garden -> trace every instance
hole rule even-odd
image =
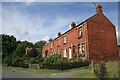
[[[42,63],[42,67],[40,68],[54,69],[61,70],[65,70],[69,69],[82,67],[87,66],[89,66],[89,62],[86,60],[84,60],[81,58],[77,60],[78,59],[73,59],[69,60],[66,58],[62,58],[60,54],[56,54],[53,56],[49,56],[45,57]]]

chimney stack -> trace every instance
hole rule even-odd
[[[71,25],[71,29],[75,27],[76,27],[76,26],[75,22],[72,22]]]
[[[61,32],[58,32],[58,37],[62,36],[61,35]]]
[[[50,38],[49,41],[52,42],[52,38]]]
[[[96,7],[96,13],[102,13],[102,6],[99,4],[97,4]]]

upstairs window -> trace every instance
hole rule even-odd
[[[64,45],[66,42],[66,36],[64,36]]]
[[[58,39],[58,48],[60,45],[60,39]]]
[[[80,27],[79,30],[79,36],[81,39],[82,35],[82,27]]]
[[[52,48],[52,41],[50,44],[50,48]]]

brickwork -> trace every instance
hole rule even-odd
[[[43,58],[46,54],[49,55],[53,55],[57,53],[60,53],[63,58],[66,52],[66,58],[70,59],[74,57],[74,54],[76,54],[78,59],[80,53],[84,50],[84,55],[81,57],[89,60],[89,61],[93,60],[97,62],[99,62],[103,60],[105,61],[118,59],[118,50],[117,43],[116,32],[115,27],[110,21],[102,12],[102,7],[103,6],[99,5],[97,11],[97,13],[93,16],[76,26],[77,25],[73,22],[72,22],[70,30],[62,34],[59,31],[58,35],[59,34],[57,38],[54,39],[44,46],[42,52],[42,54]],[[80,35],[80,27],[82,30],[82,37],[78,36]],[[64,38],[66,35],[66,43],[64,43]],[[83,49],[82,47],[82,43],[84,43],[84,47]],[[79,49],[79,45],[80,43],[80,47]]]
[[[101,14],[98,14],[90,19],[89,18],[87,25],[88,37],[89,55],[90,55],[89,57],[90,61],[93,57],[93,60],[98,61],[104,60],[108,61],[109,60],[113,60],[118,58],[118,48],[117,43],[116,32],[115,27],[106,17],[103,13],[99,13]]]

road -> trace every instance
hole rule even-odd
[[[40,74],[39,76],[39,74],[35,74],[30,72],[22,71],[17,71],[16,69],[14,73],[13,70],[2,70],[2,77],[5,78],[47,78],[48,76],[49,75],[44,75]]]
[[[84,70],[80,70],[69,72],[60,73],[52,74],[36,74],[31,72],[21,71],[17,71],[16,69],[14,73],[13,70],[2,70],[2,77],[5,78],[52,78],[50,79],[55,78],[71,78],[75,75],[83,71]]]

